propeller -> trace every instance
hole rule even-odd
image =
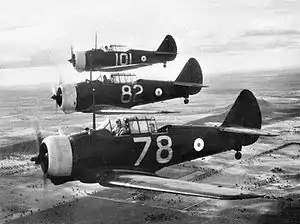
[[[53,91],[54,91],[52,97],[51,95],[51,99],[55,100],[56,102],[56,109],[57,107],[62,105],[62,91],[60,87],[58,87],[56,92],[54,88]]]
[[[73,50],[73,48],[71,45],[71,57],[68,61],[73,65],[74,68],[76,65],[76,57]]]
[[[60,107],[62,104],[62,90],[60,86],[63,84],[61,73],[60,71],[59,73],[58,82],[58,86],[57,88],[53,87],[52,90],[52,94],[51,99],[55,100],[56,102],[56,111],[59,105]]]
[[[40,165],[43,171],[43,183],[44,189],[47,185],[47,183],[48,171],[47,173],[48,167],[48,152],[45,146],[43,147],[42,143],[43,139],[42,134],[40,130],[40,126],[38,121],[35,121],[34,124],[35,133],[36,141],[36,150],[38,154],[37,156],[31,158],[30,160],[34,162],[35,162],[36,165]]]

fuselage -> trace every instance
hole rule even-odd
[[[160,54],[154,51],[136,50],[131,49],[127,51],[103,51],[101,48],[96,50],[91,50],[84,52],[79,52],[76,57],[77,59],[77,63],[75,67],[77,71],[81,72],[88,71],[105,71],[109,72],[118,71],[122,71],[131,69],[145,66],[157,63],[166,63],[167,61],[171,61],[176,58],[176,54]]]
[[[117,169],[142,171],[146,172],[153,173],[165,167],[191,160],[231,150],[236,142],[236,138],[232,135],[227,133],[221,133],[216,129],[212,127],[204,127],[167,125],[161,128],[156,132],[152,133],[140,133],[117,136],[113,136],[109,130],[104,129],[92,132],[89,134],[86,132],[74,135],[70,137],[73,147],[74,164],[73,165],[72,176],[77,178],[86,183],[89,176],[91,179],[87,182],[92,182],[93,178],[97,179],[100,174],[106,170]]]
[[[187,97],[189,94],[189,87],[178,86],[174,85],[172,81],[165,81],[145,80],[141,79],[131,83],[121,83],[105,84],[99,81],[94,81],[91,83],[85,83],[87,82],[80,83],[76,86],[77,96],[77,100],[76,111],[82,111],[91,107],[92,106],[93,98],[92,89],[95,88],[95,105],[111,105],[126,108],[130,108],[134,106],[167,100],[175,98],[183,97]]]

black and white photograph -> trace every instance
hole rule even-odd
[[[236,224],[300,224],[300,0],[189,0],[185,1],[171,0],[54,0],[50,1],[36,0],[0,0],[0,223],[19,224],[43,223],[68,224],[153,224],[171,223]]]

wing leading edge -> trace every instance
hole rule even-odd
[[[226,200],[248,199],[253,198],[263,197],[263,195],[254,194],[250,192],[243,191],[238,189],[234,189],[212,185],[210,184],[190,182],[181,180],[170,179],[151,175],[141,174],[136,173],[128,171],[126,173],[120,172],[114,172],[108,175],[103,179],[99,181],[100,185],[110,187],[114,187],[112,186],[146,190],[159,192],[166,193],[179,194],[184,195]]]

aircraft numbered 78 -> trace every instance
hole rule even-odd
[[[40,165],[46,178],[50,179],[52,183],[58,185],[70,181],[78,180],[85,183],[98,183],[103,186],[131,188],[178,194],[229,200],[252,198],[263,196],[247,191],[201,183],[197,183],[160,177],[154,173],[165,167],[191,160],[232,150],[236,151],[235,159],[240,159],[242,147],[253,144],[261,136],[274,136],[275,134],[261,130],[261,111],[254,95],[248,90],[243,90],[238,97],[222,124],[223,125],[216,126],[167,125],[157,128],[154,118],[129,118],[124,120],[123,131],[115,127],[113,123],[108,120],[100,128],[87,130],[69,135],[48,136],[40,144],[38,156],[31,159]]]

